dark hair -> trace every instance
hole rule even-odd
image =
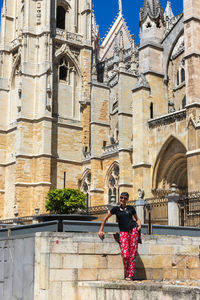
[[[127,192],[123,192],[122,191],[121,196],[125,196],[125,197],[129,198],[129,194]]]

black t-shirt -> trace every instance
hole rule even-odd
[[[110,211],[112,215],[116,215],[118,220],[120,232],[121,231],[123,232],[131,230],[137,226],[137,222],[132,219],[132,216],[136,214],[136,211],[134,207],[132,206],[126,206],[124,209],[119,206],[114,206]]]

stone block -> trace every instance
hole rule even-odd
[[[138,254],[141,255],[148,255],[150,252],[150,245],[148,244],[149,245],[145,244],[141,244],[143,245],[139,245],[138,250]]]
[[[175,247],[171,246],[164,246],[164,247],[161,245],[150,245],[150,249],[149,254],[152,255],[160,255],[164,254],[162,255],[167,255],[174,254],[175,251]]]
[[[71,282],[62,282],[62,300],[68,299],[73,300],[77,300],[77,295],[78,293],[76,284],[75,284]],[[55,298],[51,300],[53,300],[58,298]]]
[[[77,279],[77,270],[75,269],[51,269],[50,272],[50,282],[55,281],[53,282],[58,281],[76,281]]]
[[[38,267],[39,269],[39,274],[37,275],[40,277],[35,280],[39,280],[39,284],[41,289],[48,289],[49,285],[49,274],[50,258],[50,254],[48,253],[41,253],[40,255],[40,259]]]
[[[177,249],[177,255],[183,255],[194,256],[199,255],[199,247],[194,245],[180,245],[182,246],[178,246]]]
[[[76,243],[69,242],[68,240],[64,241],[66,240],[61,240],[57,239],[59,240],[52,242],[51,243],[50,247],[51,253],[77,253],[78,249],[78,244]]]
[[[181,255],[180,256],[176,256],[175,259],[174,263],[175,263],[177,268],[185,268],[186,266],[187,260],[187,256]]]
[[[102,300],[100,299],[98,299],[96,294],[96,290],[95,288],[85,287],[79,287],[78,292],[78,300],[90,300],[88,299],[97,300]],[[103,300],[104,300],[104,298],[102,299]]]
[[[146,256],[148,255],[141,257],[141,261],[138,266],[140,269],[140,267],[149,268],[158,268],[171,267],[172,265],[172,260],[171,256],[157,255],[152,255]]]
[[[200,273],[200,262],[199,257],[188,257],[187,259],[186,266],[187,268],[192,269],[198,268]]]
[[[91,280],[97,280],[98,276],[97,271],[97,269],[93,269],[89,268],[91,269],[78,269],[78,279],[79,281],[82,280],[86,281]]]
[[[108,254],[120,254],[121,252],[119,244],[115,243],[104,243],[100,244],[95,244],[95,254],[99,254],[103,255]]]
[[[107,257],[108,267],[109,269],[122,268],[122,269],[124,268],[123,263],[123,261],[121,255],[108,255]]]
[[[101,280],[112,280],[123,279],[124,277],[124,269],[98,269],[98,278],[96,279]]]
[[[46,253],[50,253],[50,239],[47,237],[36,237],[35,242],[35,247],[36,249],[40,249],[40,252]]]
[[[190,277],[190,271],[188,269],[180,268],[181,269],[177,269],[177,278],[181,280],[185,279],[189,279]]]
[[[190,269],[189,275],[190,273],[189,277],[190,276],[189,278],[193,280],[199,280],[200,278],[200,270],[198,269]]]
[[[78,243],[78,253],[82,254],[86,254],[95,253],[95,244],[93,243],[84,243],[80,242],[82,243]]]
[[[62,297],[62,282],[51,282],[50,288],[49,291],[48,299],[51,300],[60,300],[64,299]]]
[[[107,257],[102,256],[98,255],[85,255],[83,256],[82,257],[82,267],[87,269],[88,268],[107,268]]]
[[[164,269],[163,272],[163,279],[171,280],[179,278],[178,277],[178,273],[177,269],[173,269],[169,268],[170,269]]]
[[[83,266],[83,257],[84,257],[83,255],[67,254],[65,255],[63,255],[63,268],[67,269],[68,268],[82,268]]]
[[[163,280],[163,269],[162,268],[160,269],[153,269],[152,272],[152,280],[160,281]]]
[[[62,268],[63,264],[64,255],[60,254],[56,254],[52,253],[54,254],[50,254],[50,268],[53,269],[57,269]]]

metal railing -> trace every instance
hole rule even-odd
[[[200,227],[200,192],[192,192],[184,196],[181,196],[178,203],[179,204],[180,220],[180,224],[181,226],[185,226]]]
[[[179,208],[180,219],[179,224],[181,226],[200,227],[200,192],[193,192],[186,195],[180,195],[179,199],[177,204]],[[149,198],[145,199],[144,203],[144,224],[151,224],[148,226],[157,225],[168,225],[168,200],[167,195],[164,195],[153,198]],[[32,224],[36,220],[38,215],[32,215],[34,216],[17,217],[8,219],[0,220],[0,228],[15,226],[26,225]],[[120,203],[111,203],[106,205],[94,206],[77,212],[78,214],[99,216],[97,218],[103,217],[113,206]],[[136,200],[132,200],[128,202],[128,205],[136,206]]]
[[[145,203],[144,210],[144,223],[147,224],[154,224],[167,225],[168,223],[168,201],[167,197],[163,195],[162,197],[150,198],[145,199],[146,205]]]

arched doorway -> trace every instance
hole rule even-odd
[[[182,143],[175,137],[171,136],[165,143],[162,147],[160,152],[157,158],[153,174],[153,188],[152,190],[154,194],[158,194],[167,191],[169,191],[172,184],[176,184],[178,189],[176,190],[180,193],[186,193],[188,188],[187,169],[187,164],[186,149]]]

